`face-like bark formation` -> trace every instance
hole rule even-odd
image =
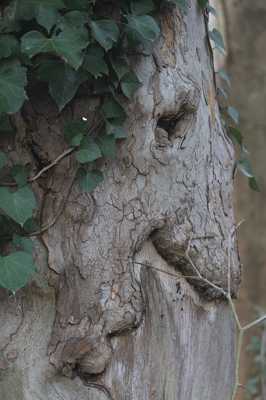
[[[42,277],[47,276],[45,254],[50,272],[49,287],[45,288],[42,280],[10,301],[3,295],[3,310],[9,322],[2,335],[4,381],[0,392],[7,393],[11,377],[19,382],[11,397],[20,400],[51,399],[127,399],[208,400],[229,398],[233,377],[233,363],[234,331],[228,307],[219,300],[222,295],[200,280],[185,278],[197,274],[185,257],[187,249],[199,272],[207,279],[227,290],[228,278],[228,254],[230,255],[231,289],[235,295],[239,282],[239,262],[232,234],[234,230],[232,199],[233,148],[223,131],[216,102],[212,68],[203,18],[193,3],[186,17],[181,17],[176,9],[167,10],[161,17],[162,36],[151,56],[142,56],[134,62],[137,74],[143,83],[132,104],[128,105],[128,140],[120,144],[117,160],[100,164],[105,176],[104,182],[91,195],[82,193],[72,184],[76,166],[74,157],[64,161],[36,189],[42,202],[42,221],[51,220],[61,212],[55,225],[43,234],[37,257],[39,264],[43,266]],[[64,144],[60,128],[63,123],[44,100],[38,99],[26,114],[31,137],[40,161],[53,159],[62,151]],[[87,99],[75,103],[71,111],[75,115],[91,117],[94,104]],[[19,352],[13,360],[7,359],[15,351]],[[80,376],[88,386],[83,385],[76,375]],[[26,338],[31,323],[30,339]]]

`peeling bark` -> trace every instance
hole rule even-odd
[[[176,9],[168,9],[161,17],[162,35],[152,55],[132,60],[137,74],[143,83],[132,103],[128,105],[128,139],[120,144],[117,160],[98,163],[105,176],[104,182],[91,194],[81,193],[73,180],[77,166],[73,156],[66,159],[34,185],[42,210],[41,217],[44,224],[57,217],[56,223],[45,232],[37,244],[36,259],[41,271],[32,283],[13,298],[3,291],[0,311],[7,322],[1,329],[0,344],[2,349],[0,390],[1,398],[21,400],[74,400],[136,399],[223,400],[230,397],[233,382],[235,329],[229,307],[219,293],[201,281],[185,278],[196,273],[184,256],[190,243],[190,256],[202,275],[226,290],[228,279],[228,247],[231,261],[231,294],[236,295],[240,277],[237,249],[229,240],[234,229],[232,194],[233,148],[223,130],[216,101],[212,66],[203,17],[193,1],[186,17],[181,16]],[[59,117],[49,100],[40,92],[17,119],[20,130],[14,154],[19,150],[35,169],[57,157],[66,148],[61,128],[66,118],[82,116],[93,118],[97,98],[80,98]]]

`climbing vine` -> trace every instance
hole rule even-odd
[[[110,3],[106,2],[107,9],[103,11],[102,2],[94,0],[9,0],[0,5],[0,133],[13,134],[12,114],[19,112],[30,96],[30,88],[38,82],[44,84],[60,113],[76,96],[81,87],[86,87],[89,93],[100,95],[101,101],[97,110],[97,123],[86,120],[72,120],[65,125],[64,133],[69,149],[50,165],[33,176],[24,164],[13,165],[5,152],[0,151],[0,207],[2,211],[0,218],[2,232],[0,238],[0,285],[14,293],[26,284],[36,269],[33,259],[33,245],[30,238],[36,230],[34,219],[37,209],[37,201],[30,185],[63,158],[74,152],[79,168],[76,178],[82,191],[92,191],[103,179],[102,172],[96,168],[95,161],[101,158],[116,158],[116,141],[126,138],[124,123],[127,117],[126,112],[120,100],[122,96],[129,101],[141,84],[137,76],[130,67],[129,56],[134,52],[151,53],[153,44],[159,36],[160,28],[156,17],[164,6],[178,7],[183,14],[187,12],[187,0],[119,0],[109,9]],[[256,182],[246,157],[246,153],[241,134],[236,126],[239,118],[236,110],[227,106],[227,115],[235,124],[228,126],[228,132],[240,146],[242,155],[237,165],[248,177],[253,188],[257,189]],[[218,50],[224,51],[222,35],[214,29],[208,33],[210,39]],[[205,13],[216,13],[206,0],[198,0],[198,6]],[[219,76],[229,85],[230,81],[225,71],[218,71]],[[46,227],[39,227],[36,234],[40,233]],[[226,96],[224,89],[219,90]]]

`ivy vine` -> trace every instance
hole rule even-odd
[[[67,123],[64,129],[65,139],[70,148],[49,166],[40,171],[37,175],[31,176],[30,172],[23,164],[11,165],[6,154],[0,150],[0,171],[1,179],[4,183],[0,188],[0,221],[2,231],[0,237],[0,285],[14,293],[26,284],[36,269],[33,258],[33,244],[30,237],[37,228],[33,218],[38,205],[30,185],[62,158],[74,152],[80,166],[77,176],[81,190],[91,192],[103,179],[102,172],[95,167],[95,161],[101,157],[116,158],[116,141],[126,138],[127,134],[123,126],[127,116],[123,106],[118,99],[121,95],[130,100],[141,83],[129,64],[129,54],[141,47],[143,52],[151,53],[153,44],[159,36],[160,28],[156,17],[166,3],[179,7],[182,14],[187,12],[187,0],[116,0],[117,14],[113,17],[102,13],[103,6],[96,0],[6,0],[0,7],[0,133],[13,134],[12,115],[20,110],[28,97],[27,90],[33,82],[43,82],[60,113],[73,99],[82,85],[87,85],[92,93],[101,95],[101,103],[98,110],[99,120],[97,127],[86,120],[74,120]],[[242,152],[246,152],[241,134],[237,127],[238,115],[235,109],[228,107],[227,114],[235,124],[228,127],[229,134],[240,146]],[[238,162],[238,167],[249,177],[252,188],[257,189],[256,181],[246,158],[242,157]],[[221,34],[215,29],[209,32],[209,37],[219,51],[225,51]],[[205,12],[215,14],[215,10],[209,5],[208,0],[198,0],[199,7]],[[230,82],[227,74],[222,70],[217,72],[229,87]],[[89,136],[91,130],[97,131],[98,135]],[[226,94],[225,89],[220,89],[221,93]]]

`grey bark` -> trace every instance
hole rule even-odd
[[[148,400],[222,400],[230,398],[234,379],[235,328],[230,309],[220,294],[198,279],[187,279],[196,272],[184,256],[189,245],[192,261],[204,277],[227,290],[228,274],[228,252],[230,256],[230,277],[232,294],[236,295],[239,283],[239,262],[235,241],[230,240],[234,227],[232,198],[233,147],[223,130],[215,97],[213,70],[203,15],[192,1],[187,16],[181,16],[177,10],[168,9],[161,16],[162,35],[152,55],[135,58],[132,62],[143,85],[128,108],[128,140],[119,144],[118,160],[99,163],[106,179],[92,194],[81,193],[73,179],[77,167],[74,156],[66,159],[34,186],[42,208],[42,220],[44,224],[60,214],[56,222],[36,243],[36,260],[40,269],[32,283],[13,297],[1,290],[1,328],[0,343],[2,350],[0,391],[1,399],[20,400],[103,400],[107,399]],[[71,116],[92,118],[96,99],[85,98],[75,101],[60,118],[46,97],[40,95],[16,119],[21,131],[15,146],[33,164],[32,145],[40,163],[54,160],[65,148],[62,132],[63,121]]]

